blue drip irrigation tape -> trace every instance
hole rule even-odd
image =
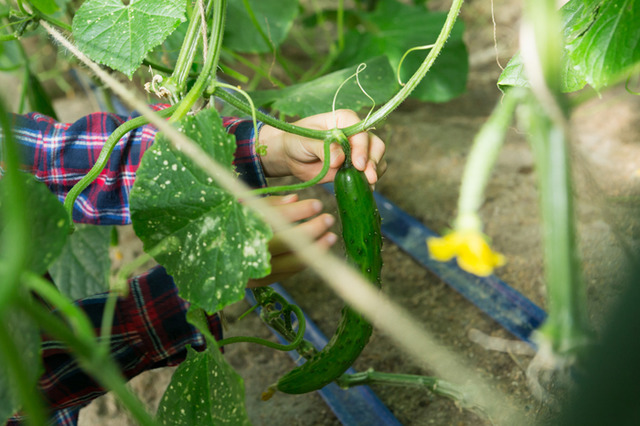
[[[359,386],[344,390],[334,383],[332,383],[317,391],[342,424],[346,426],[401,426],[401,424],[368,386]],[[320,350],[327,344],[328,339],[311,319],[305,314],[306,325],[304,338]],[[292,304],[296,303],[279,283],[270,286]],[[289,355],[299,366],[306,361],[295,351],[290,351]],[[247,290],[246,297],[252,306],[256,303],[251,292]],[[278,339],[284,344],[289,343],[276,332],[272,330]],[[352,374],[356,372],[352,367],[345,373]]]
[[[416,219],[409,215],[379,193],[373,192],[382,220],[382,231],[384,236],[397,245],[419,263],[431,271],[510,332],[517,337],[535,347],[530,338],[533,331],[537,329],[546,319],[546,313],[526,297],[493,275],[486,277],[479,277],[468,273],[459,268],[455,261],[443,262],[436,261],[429,256],[426,239],[430,237],[440,237],[437,233],[433,232]]]

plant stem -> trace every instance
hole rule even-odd
[[[272,194],[282,192],[296,191],[302,189],[312,186],[320,182],[326,175],[329,169],[330,165],[329,159],[330,155],[330,144],[336,140],[332,138],[327,138],[324,142],[324,155],[325,161],[323,162],[323,166],[320,172],[313,178],[307,181],[289,185],[284,185],[273,187],[268,187],[255,189],[250,193],[254,195]]]
[[[148,412],[144,409],[144,404],[127,388],[125,379],[116,365],[107,352],[102,352],[95,339],[87,339],[70,331],[63,321],[52,315],[42,307],[23,302],[20,306],[31,315],[47,333],[65,343],[77,359],[81,367],[95,378],[102,387],[113,392],[119,400],[131,414],[138,424],[145,426],[156,426],[155,422]]]
[[[178,108],[171,117],[170,122],[175,122],[185,117],[195,103],[201,97],[208,85],[211,79],[215,79],[215,73],[221,49],[223,35],[227,0],[218,0],[214,2],[210,44],[204,66],[194,85],[182,100],[178,106]]]
[[[556,354],[566,357],[572,355],[589,341],[589,329],[586,311],[586,296],[582,279],[577,247],[569,149],[568,142],[570,109],[561,88],[562,43],[560,21],[554,0],[527,0],[521,34],[522,56],[531,85],[532,96],[522,112],[534,153],[535,162],[539,181],[544,238],[544,247],[549,317],[539,332],[548,342],[541,342],[541,347],[549,347]]]
[[[248,336],[241,336],[231,337],[218,341],[218,346],[221,347],[233,343],[244,342],[260,344],[281,351],[289,351],[294,350],[299,346],[303,339],[306,326],[306,322],[302,311],[298,306],[290,305],[291,310],[294,312],[298,321],[298,331],[294,339],[290,344],[286,345],[276,343],[260,338]]]
[[[25,286],[54,307],[68,319],[75,334],[85,341],[91,341],[95,339],[95,333],[92,325],[85,313],[62,294],[54,287],[52,283],[37,275],[26,271],[22,276],[22,281]]]
[[[478,406],[473,404],[462,387],[440,379],[435,377],[427,376],[378,372],[371,369],[364,372],[360,372],[352,374],[345,374],[336,379],[336,383],[341,387],[346,389],[357,386],[368,385],[385,385],[424,388],[439,396],[445,397],[453,400],[460,404],[464,408],[484,414],[484,411]]]
[[[197,49],[201,29],[204,24],[199,13],[195,12],[191,14],[191,19],[188,26],[173,72],[171,76],[166,83],[167,88],[177,97],[183,92]],[[207,8],[208,10],[212,2],[209,2]]]
[[[255,112],[258,119],[264,123],[272,126],[281,130],[301,136],[319,140],[324,140],[329,135],[329,131],[310,129],[290,124],[264,113],[257,109]],[[243,112],[248,114],[252,114],[251,107],[236,96],[225,91],[220,88],[216,87],[214,94],[217,97],[233,106]]]
[[[126,122],[119,126],[114,132],[110,134],[101,151],[95,163],[88,173],[76,184],[72,187],[65,198],[64,207],[70,219],[70,225],[73,230],[73,206],[78,196],[95,180],[105,167],[110,157],[113,150],[122,137],[127,133],[150,122],[147,118],[140,116]],[[176,110],[178,106],[172,106],[172,107],[159,111],[158,114],[163,117],[167,117]]]
[[[3,134],[3,142],[0,146],[0,151],[4,163],[3,192],[3,201],[1,205],[4,224],[8,222],[12,226],[5,226],[0,236],[1,257],[5,264],[2,273],[2,285],[0,285],[0,314],[15,296],[22,270],[26,266],[29,248],[26,244],[29,240],[29,229],[28,220],[30,216],[27,209],[25,180],[19,171],[20,161],[18,151],[11,130],[11,124],[3,102],[0,99],[0,124]]]
[[[512,120],[518,97],[517,90],[511,89],[495,108],[488,120],[476,135],[463,174],[458,204],[458,214],[455,226],[457,230],[466,229],[481,230],[480,222],[477,215],[484,199],[484,191],[503,143],[505,133]]]
[[[0,317],[0,350],[1,358],[4,363],[4,370],[11,376],[9,381],[16,386],[19,399],[23,405],[27,415],[26,418],[27,423],[38,426],[47,424],[47,417],[41,395],[27,379],[30,375],[24,366],[21,354],[7,329],[4,316]]]

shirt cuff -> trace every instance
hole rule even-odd
[[[227,117],[223,117],[223,124],[227,132],[235,136],[237,148],[234,154],[234,164],[237,172],[245,183],[253,188],[267,187],[267,183],[260,158],[256,151],[257,136],[264,123],[257,121],[257,129],[254,128],[252,119],[243,119]]]

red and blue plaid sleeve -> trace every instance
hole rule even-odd
[[[73,123],[60,123],[39,113],[33,113],[23,116],[13,115],[12,129],[21,148],[23,167],[47,185],[62,202],[69,190],[91,169],[109,135],[119,126],[136,115],[129,117],[106,113],[89,114]],[[81,193],[74,204],[73,217],[74,222],[104,225],[119,225],[130,224],[129,196],[142,156],[153,143],[158,130],[152,125],[145,125],[133,130],[122,137],[117,144],[105,168],[95,181]],[[255,135],[251,119],[224,118],[223,122],[228,132],[236,136],[235,166],[242,179],[255,188],[266,184],[259,158],[255,151]],[[152,106],[157,110],[169,106],[163,104]]]
[[[187,344],[200,352],[206,347],[204,337],[186,319],[188,304],[178,296],[178,289],[163,267],[157,266],[146,273],[130,280],[128,296],[118,299],[113,322],[110,352],[128,380],[144,371],[160,367],[176,365],[185,360]],[[43,333],[42,338],[42,356],[44,371],[39,381],[39,388],[51,410],[55,412],[52,418],[52,424],[63,425],[74,425],[78,410],[105,392],[94,380],[83,371],[63,343]],[[100,331],[103,311],[109,294],[103,293],[74,302],[89,316],[98,336]],[[218,315],[207,316],[209,328],[215,338],[220,339],[223,335]],[[19,425],[23,418],[16,415],[9,421],[8,425]]]

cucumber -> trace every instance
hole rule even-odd
[[[380,230],[381,222],[378,210],[371,189],[364,173],[355,169],[348,160],[337,173],[334,182],[335,191],[342,228],[342,234],[348,261],[361,272],[366,279],[380,288],[382,263],[381,254],[382,239]],[[322,388],[343,374],[354,362],[367,344],[372,333],[372,327],[363,316],[346,305],[342,311],[340,322],[335,333],[323,350],[319,352],[305,363],[280,378],[276,385],[276,389],[282,392],[292,394],[302,394]]]

